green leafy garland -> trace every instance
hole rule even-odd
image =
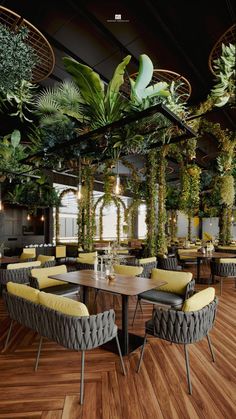
[[[188,239],[191,240],[191,219],[199,208],[200,196],[200,179],[201,169],[195,164],[188,164],[183,166],[181,176],[182,187],[180,201],[180,210],[187,214],[188,218]]]
[[[220,153],[217,159],[218,176],[217,177],[217,186],[219,189],[221,209],[219,216],[219,241],[221,245],[227,245],[230,241],[231,220],[232,208],[234,203],[235,193],[235,188],[234,179],[232,175],[233,167],[233,159],[236,146],[236,134],[228,129],[222,129],[219,123],[215,124],[204,119],[202,122],[202,129],[206,132],[213,134],[218,141]]]
[[[158,150],[157,155],[157,171],[158,193],[158,212],[157,225],[156,248],[157,254],[162,255],[166,254],[167,248],[167,243],[165,231],[166,217],[166,208],[165,204],[166,198],[166,175],[165,171],[167,163],[166,160],[166,156],[168,152],[168,145],[164,145]]]
[[[58,206],[56,207],[55,218],[55,232],[56,244],[58,244],[60,240],[59,241],[60,231],[60,216],[59,218],[60,211],[60,207]],[[61,203],[63,198],[63,197],[69,193],[74,193],[72,194],[77,195],[76,190],[72,188],[68,188],[64,190],[63,190],[59,196],[60,200]]]
[[[147,236],[147,256],[156,256],[156,216],[157,194],[157,154],[156,150],[153,150],[148,153],[147,162],[146,180],[147,184],[147,192],[146,201],[147,209],[146,214]]]

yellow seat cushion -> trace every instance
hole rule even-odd
[[[95,252],[79,253],[78,257],[82,259],[92,259],[90,260],[94,259],[93,260],[97,257],[97,253],[95,250]]]
[[[24,257],[22,258],[28,258],[26,257],[31,258],[31,257],[35,258],[36,256],[36,248],[34,247],[31,247],[27,248],[23,248],[22,254],[21,253],[20,259],[22,255]],[[29,256],[26,256],[27,255]]]
[[[66,246],[56,246],[56,248],[55,252],[56,258],[62,258],[66,257]]]
[[[117,274],[131,276],[136,276],[142,274],[143,270],[143,267],[139,266],[135,266],[119,265],[114,265],[113,268],[114,268],[114,272]]]
[[[118,254],[122,254],[120,255],[125,254],[129,254],[129,250],[127,249],[119,249],[115,252]]]
[[[65,297],[43,292],[39,292],[39,303],[47,307],[60,312],[68,315],[81,317],[84,316],[89,316],[89,313],[87,307],[82,303]]]
[[[217,247],[219,251],[220,250],[236,250],[236,246],[234,245],[231,245],[227,246],[219,246]]]
[[[55,260],[55,256],[39,255],[38,254],[37,261],[41,261],[39,262],[43,263],[50,261],[54,261]]]
[[[33,253],[27,253],[23,252],[20,256],[20,260],[33,259],[35,258],[35,254]]]
[[[66,265],[58,265],[60,266],[55,266],[47,268],[36,269],[32,269],[31,272],[32,277],[36,278],[38,282],[39,286],[39,289],[47,288],[49,287],[67,284],[67,282],[57,280],[49,278],[49,276],[67,273],[67,269]]]
[[[192,257],[188,255],[186,257],[186,254],[192,253],[196,253],[198,251],[198,247],[194,247],[196,248],[180,249],[178,249],[178,253],[180,260],[184,260],[193,259],[197,257],[195,256]]]
[[[33,302],[35,303],[39,303],[39,290],[33,288],[29,286],[23,284],[19,284],[11,282],[8,282],[7,285],[7,291],[11,294],[18,296]]]
[[[196,311],[201,309],[206,306],[215,299],[215,290],[212,286],[208,288],[198,292],[186,300],[185,301],[183,305],[182,311],[188,312],[192,311]]]
[[[155,257],[149,257],[147,258],[143,258],[138,260],[139,264],[145,264],[149,263],[156,262],[157,258]]]
[[[84,258],[78,257],[77,259],[76,257],[76,262],[86,264],[94,265],[95,261],[95,257],[93,258],[89,258],[91,257]]]
[[[236,257],[234,258],[221,258],[218,260],[220,264],[221,263],[236,263]]]
[[[151,278],[160,281],[164,281],[168,283],[158,288],[158,290],[167,292],[171,292],[180,295],[184,295],[185,293],[186,287],[188,283],[192,280],[192,273],[190,272],[185,272],[173,271],[158,269],[154,268],[153,270],[152,268]]]
[[[31,262],[26,262],[20,263],[8,264],[7,267],[8,270],[13,269],[17,269],[33,267],[37,267],[41,266],[41,262],[39,261],[33,261]]]

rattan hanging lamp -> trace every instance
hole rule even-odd
[[[210,70],[212,74],[216,75],[214,69],[214,61],[220,57],[222,53],[222,44],[228,45],[229,43],[234,44],[236,43],[236,23],[235,23],[223,33],[223,34],[217,41],[213,47],[211,51],[209,56],[208,63]]]
[[[192,90],[190,82],[183,76],[173,71],[165,69],[154,69],[152,79],[150,85],[153,85],[159,82],[165,82],[169,83],[174,82],[176,83],[176,92],[180,97],[182,102],[186,102],[189,98]],[[122,90],[128,97],[130,93],[130,83],[128,78],[125,78],[125,82],[122,86]],[[130,76],[131,79],[135,80],[138,74],[139,73],[135,73]]]
[[[39,63],[35,65],[35,66],[32,72],[32,78],[31,82],[37,83],[45,79],[50,75],[53,70],[55,63],[55,58],[53,50],[49,43],[42,33],[38,29],[25,19],[13,11],[6,8],[0,5],[0,23],[4,25],[8,28],[12,30],[17,32],[21,27],[25,27],[28,29],[28,33],[26,42],[33,48],[37,55],[39,59]]]

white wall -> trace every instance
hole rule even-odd
[[[177,237],[187,237],[188,235],[188,219],[187,215],[182,212],[178,211],[177,222]],[[199,237],[199,222],[198,217],[194,217],[193,219],[192,217],[192,238],[197,237]]]

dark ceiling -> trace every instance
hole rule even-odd
[[[56,64],[52,74],[42,84],[46,86],[69,77],[64,70],[61,58],[68,55],[91,67],[98,72],[104,81],[110,80],[115,67],[125,55],[132,54],[132,60],[128,67],[129,75],[137,71],[139,54],[147,53],[153,61],[155,68],[169,69],[182,75],[188,79],[192,87],[192,93],[189,103],[196,105],[207,97],[213,83],[213,76],[208,67],[208,58],[212,48],[221,35],[236,21],[236,2],[232,0],[155,0],[97,1],[59,0],[55,1],[43,0],[36,2],[29,0],[0,0],[0,4],[15,11],[36,26],[46,37],[53,48],[56,58]],[[221,111],[212,116],[213,120],[223,119],[223,123],[231,129],[236,129],[232,111]],[[208,153],[214,152],[214,146],[209,138],[206,144],[199,145],[198,156],[199,161]],[[115,20],[117,14],[121,15],[121,21]]]

